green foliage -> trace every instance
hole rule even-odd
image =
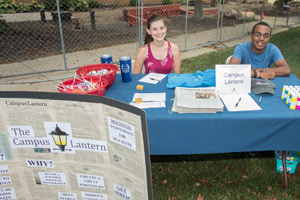
[[[31,12],[38,11],[44,7],[43,5],[35,1],[33,1],[30,3],[25,4],[21,3],[17,4],[13,1],[11,0],[0,0],[0,14],[7,13],[18,13]]]
[[[89,0],[88,3],[88,7],[91,8],[100,8],[101,6],[101,4],[96,0]]]
[[[86,11],[88,7],[87,1],[85,0],[73,0],[70,8],[71,11]]]
[[[171,0],[163,0],[162,3],[162,5],[165,5],[172,4]]]
[[[60,0],[59,2],[60,10],[64,10],[79,11],[83,11],[87,10],[88,6],[86,0]],[[44,5],[46,10],[49,11],[56,11],[57,9],[56,0],[42,0],[42,2]]]
[[[40,2],[34,1],[32,1],[29,5],[29,10],[32,11],[38,11],[45,8],[45,6],[44,5],[39,3]]]
[[[40,1],[44,4],[46,10],[51,11],[55,10],[56,12],[57,8],[56,0],[44,0]],[[60,9],[63,10],[70,10],[70,8],[72,4],[73,0],[60,0],[59,3]]]
[[[137,0],[130,0],[130,5],[133,6],[137,5]]]
[[[13,13],[17,12],[15,10],[17,6],[16,5],[14,1],[10,0],[0,0],[0,14],[11,13]]]
[[[22,13],[27,12],[31,9],[30,8],[28,4],[24,4],[20,3],[21,4],[17,4],[15,10],[17,13]]]

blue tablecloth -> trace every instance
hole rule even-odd
[[[145,109],[147,121],[150,150],[151,155],[201,154],[251,151],[282,150],[300,151],[300,110],[290,110],[281,98],[282,88],[283,85],[300,85],[300,81],[296,76],[292,75],[289,77],[277,77],[272,81],[277,87],[275,90],[275,95],[263,94],[261,103],[262,111],[228,112],[224,106],[224,112],[213,114],[181,114],[168,112],[172,106],[170,99],[174,98],[174,89],[170,89],[166,88],[167,78],[164,79],[162,83],[154,84],[141,83],[137,81],[145,75],[143,74],[133,75],[133,82],[126,83],[122,82],[121,77],[118,73],[115,82],[107,92],[105,96],[128,103],[132,101],[134,93],[139,92],[147,93],[154,92],[166,92],[166,108],[155,108]],[[144,84],[144,91],[139,91],[135,89],[138,84]],[[258,102],[260,95],[251,94],[253,99]]]

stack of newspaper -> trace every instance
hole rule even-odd
[[[175,97],[172,110],[173,112],[184,113],[210,113],[223,112],[223,108],[224,108],[223,104],[221,101],[216,88],[215,87],[197,88],[192,88],[176,87],[175,90]]]

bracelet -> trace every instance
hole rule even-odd
[[[255,79],[256,75],[256,70],[253,70],[254,74],[253,76]]]
[[[257,74],[257,77],[255,78],[259,78],[259,71],[257,70],[255,70]]]

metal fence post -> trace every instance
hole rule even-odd
[[[247,0],[246,0],[245,5],[245,9],[244,7],[245,11],[243,24],[242,33],[243,35],[244,33],[245,25],[246,19],[247,5]]]
[[[45,9],[41,9],[40,12],[41,20],[42,22],[46,22],[45,11]]]
[[[287,15],[286,26],[288,26],[289,19],[290,9],[289,7],[288,10]]]
[[[223,19],[224,15],[222,13],[221,15],[221,22],[220,23],[221,25],[220,30],[221,28],[220,33],[220,37],[218,42],[221,42],[222,41],[222,37],[223,23]],[[224,14],[224,6],[225,0],[222,0],[221,2],[222,4],[222,8],[221,10]]]
[[[92,10],[90,10],[90,14],[91,24],[91,29],[94,30],[95,30],[96,27],[95,22],[95,12]]]
[[[263,0],[263,4],[261,12],[260,21],[262,21],[262,15],[264,11],[265,0]]]
[[[275,16],[273,29],[274,27],[275,29],[276,25],[277,16],[279,8],[279,4],[277,3],[276,15]]]
[[[61,15],[60,11],[59,0],[56,0],[58,14],[59,26],[60,30],[61,42],[63,54],[64,64],[65,69],[67,69],[66,57],[65,52],[64,44],[63,33],[62,24]]]
[[[185,24],[184,39],[184,50],[188,49],[187,48],[187,37],[188,31],[187,33],[188,19],[188,8],[189,0],[187,0],[186,3],[186,15]]]

